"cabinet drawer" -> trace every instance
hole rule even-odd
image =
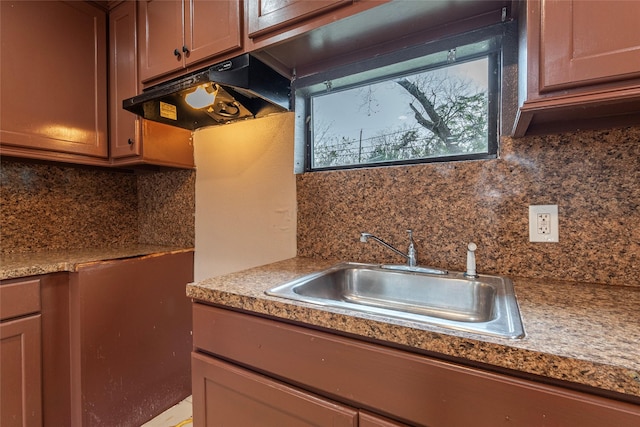
[[[192,360],[194,416],[194,426],[256,425],[258,419],[261,425],[270,426],[312,425],[317,426],[352,427],[357,425],[357,410],[326,400],[273,380],[216,359],[193,353]]]
[[[0,285],[0,320],[3,320],[28,314],[39,312],[41,307],[40,300],[40,279],[32,279],[34,280],[18,281],[19,282],[5,283]]]
[[[627,426],[640,425],[640,406],[525,380],[450,363],[420,355],[241,313],[194,303],[194,347],[300,386],[314,392],[359,408],[370,408],[383,415],[417,424],[435,427],[457,425],[492,426],[504,424],[507,419],[517,426],[564,425],[596,426],[609,425]]]

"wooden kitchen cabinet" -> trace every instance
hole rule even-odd
[[[69,274],[68,313],[70,384],[71,425],[93,426],[140,425],[182,400],[191,394],[190,354],[192,347],[190,301],[185,295],[186,284],[193,280],[193,252],[189,251],[83,264]]]
[[[119,4],[109,12],[110,59],[109,63],[110,79],[110,151],[111,163],[116,166],[151,165],[191,168],[195,167],[191,131],[145,120],[122,108],[122,101],[139,93],[138,64],[136,52],[137,32],[137,17],[136,2],[128,1]]]
[[[205,426],[203,414],[215,393],[208,390],[223,386],[243,393],[243,400],[265,402],[264,393],[244,383],[252,378],[259,384],[270,384],[274,387],[292,387],[315,398],[326,399],[359,411],[360,426],[427,425],[434,427],[464,426],[493,427],[508,422],[522,427],[547,425],[593,427],[608,425],[628,427],[640,424],[640,406],[587,393],[440,360],[432,357],[379,345],[236,311],[210,306],[196,302],[193,306],[193,341],[194,345],[193,400],[195,426]],[[270,404],[285,412],[290,408],[286,399]],[[242,417],[252,417],[248,410]]]
[[[247,9],[248,35],[253,38],[264,34],[313,17],[339,7],[353,3],[353,0],[316,0],[312,1],[304,0],[247,0]]]
[[[258,419],[262,425],[279,426],[308,425],[334,427],[344,426],[375,427],[406,427],[406,424],[398,423],[366,411],[359,411],[347,405],[343,405],[239,367],[218,359],[194,352],[192,358],[194,426],[254,425]]]
[[[327,400],[225,362],[196,353],[192,355],[194,426],[207,427],[233,425],[254,425],[258,422],[266,426],[284,426],[305,425],[345,427],[357,426],[357,410]]]
[[[522,25],[526,25],[526,50],[521,50],[521,88],[522,105],[514,130],[515,136],[577,129],[583,127],[608,127],[619,124],[635,124],[640,121],[640,33],[636,27],[640,19],[640,2],[612,1],[604,2],[568,0],[532,0],[527,3]]]
[[[35,280],[16,280],[3,282],[0,286],[0,423],[3,427],[17,427],[42,426],[42,387],[41,364],[41,347],[40,282]]]
[[[242,45],[240,0],[222,1],[194,0],[145,0],[138,3],[138,27],[140,31],[138,37],[138,45],[140,64],[139,75],[141,82],[146,83],[157,78],[181,71],[210,58],[214,58],[225,53],[240,49]]]
[[[5,155],[94,164],[106,164],[108,155],[107,124],[107,45],[106,12],[88,2],[38,1],[16,1],[0,1],[0,27],[2,43],[1,56],[2,69],[0,85],[0,154]]]

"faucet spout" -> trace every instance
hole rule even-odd
[[[362,232],[360,237],[360,241],[366,243],[368,239],[372,239],[376,242],[389,249],[399,255],[407,259],[407,264],[412,267],[416,266],[416,258],[417,256],[414,242],[412,236],[412,230],[407,230],[409,234],[410,243],[409,244],[408,253],[406,254],[396,248],[383,240],[374,235],[370,233]]]

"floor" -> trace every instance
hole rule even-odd
[[[191,419],[192,415],[192,406],[191,395],[184,400],[146,423],[140,427],[192,427],[192,423]]]

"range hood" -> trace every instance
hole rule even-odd
[[[245,54],[148,89],[141,94],[123,101],[123,108],[147,119],[191,130],[203,127],[223,124],[245,119],[262,117],[271,114],[289,111],[290,105],[290,80],[249,54]],[[188,103],[187,94],[191,98],[201,95],[207,100],[194,108]]]

